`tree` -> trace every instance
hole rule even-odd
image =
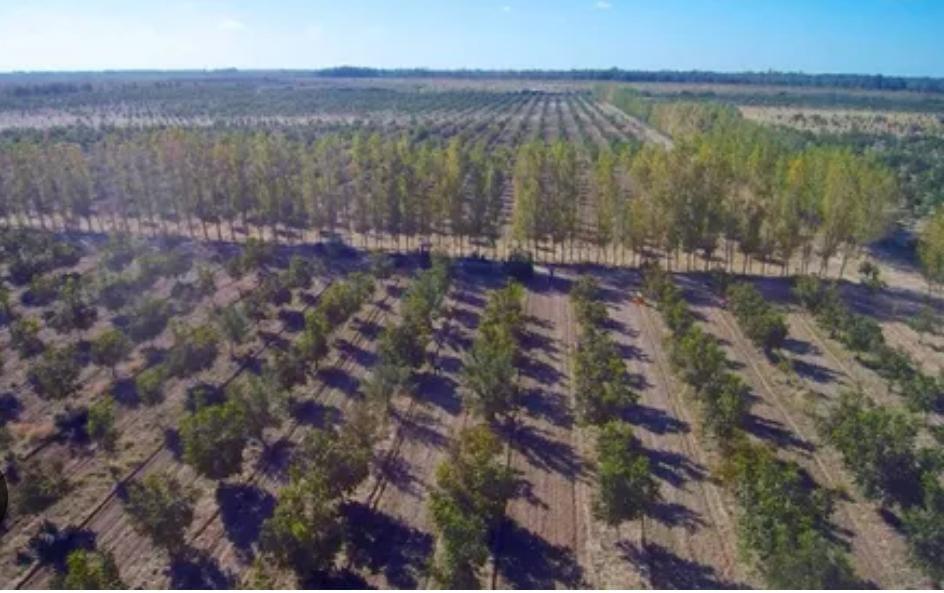
[[[940,562],[944,555],[944,488],[933,472],[925,472],[922,482],[923,489],[922,504],[906,509],[903,515],[903,522],[910,554],[914,564],[920,568],[939,585],[944,579],[944,565]]]
[[[203,406],[181,420],[180,435],[183,448],[183,459],[200,473],[212,479],[222,479],[238,471],[240,467],[247,436],[245,409],[233,400],[222,404]]]
[[[58,576],[54,581],[54,588],[87,590],[91,589],[105,590],[117,589],[128,589],[127,585],[121,580],[119,572],[113,556],[109,551],[93,551],[78,549],[69,553],[66,559],[66,570],[64,574]]]
[[[250,329],[250,324],[241,307],[235,304],[231,304],[216,311],[215,318],[217,324],[226,340],[229,342],[230,356],[234,356],[234,351],[237,346],[243,343]]]
[[[268,376],[251,376],[241,381],[232,383],[227,389],[227,398],[235,408],[239,410],[243,425],[243,430],[248,437],[256,439],[265,446],[264,432],[268,428],[276,428],[281,425],[287,403],[287,394]]]
[[[181,551],[186,542],[185,533],[193,519],[193,505],[196,499],[196,494],[194,490],[181,484],[176,477],[165,474],[153,474],[141,480],[132,482],[128,485],[125,509],[131,519],[135,530],[151,539],[156,545],[165,549],[174,554]]]
[[[127,357],[130,351],[130,343],[125,334],[116,329],[110,329],[104,331],[94,338],[91,346],[92,358],[95,363],[104,366],[110,367],[112,372],[113,377],[117,377],[117,364]]]
[[[610,525],[617,525],[623,521],[633,519],[646,513],[659,496],[658,484],[651,473],[648,458],[635,438],[630,425],[620,420],[612,420],[602,425],[597,439],[598,475],[598,496],[594,504],[595,515]]]
[[[27,358],[42,352],[45,346],[38,336],[40,329],[40,325],[37,319],[30,317],[24,317],[14,322],[10,329],[12,343],[19,353],[21,357]]]
[[[430,496],[430,506],[435,527],[440,537],[441,546],[433,565],[433,576],[440,585],[446,588],[473,588],[478,581],[475,574],[488,557],[488,532],[503,515],[505,504],[514,491],[514,476],[500,459],[501,444],[485,424],[461,430],[447,460],[440,464],[436,471],[436,486]]]
[[[303,576],[330,570],[343,541],[343,524],[340,516],[338,499],[331,495],[328,484],[321,479],[296,476],[290,483],[279,491],[274,514],[263,523],[260,536],[260,547],[263,553],[281,566],[293,568],[298,574]]]
[[[88,411],[87,430],[89,437],[100,444],[107,450],[112,450],[116,441],[118,434],[114,424],[115,422],[114,404],[111,396],[106,394],[100,397],[90,405]]]
[[[34,363],[28,373],[29,379],[41,396],[55,400],[61,400],[74,392],[78,385],[80,369],[76,361],[76,351],[75,346],[70,345],[59,348],[51,348],[45,351],[41,359]]]
[[[933,214],[926,219],[919,236],[918,253],[924,274],[930,286],[944,284],[944,208],[938,208]]]
[[[135,389],[137,394],[146,405],[154,405],[160,402],[163,397],[163,385],[167,378],[168,374],[166,366],[162,364],[158,364],[141,371],[135,379]]]

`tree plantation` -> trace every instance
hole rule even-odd
[[[918,188],[917,169],[835,134],[817,134],[751,120],[720,91],[688,93],[565,76],[402,75],[349,69],[312,78],[300,72],[108,73],[96,78],[0,85],[0,446],[10,501],[0,537],[0,583],[9,588],[492,588],[505,589],[936,588],[944,577],[944,334],[939,323],[944,262],[944,215],[930,207],[922,220],[902,187]],[[732,97],[824,102],[793,86],[781,95],[746,83]],[[833,89],[833,101],[860,101],[882,91]]]

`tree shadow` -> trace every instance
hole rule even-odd
[[[307,399],[303,400],[292,399],[289,405],[289,412],[292,418],[300,424],[319,428],[323,428],[327,426],[338,422],[341,415],[340,410],[332,406],[327,406],[316,401]]]
[[[0,427],[8,423],[16,421],[19,417],[22,410],[22,405],[14,393],[10,392],[0,394]]]
[[[222,570],[217,560],[204,551],[190,548],[173,557],[167,571],[170,581],[170,589],[233,589],[235,582],[234,576]]]
[[[41,565],[50,566],[61,572],[65,570],[67,557],[72,552],[80,549],[92,551],[95,547],[96,534],[88,529],[69,526],[61,529],[51,521],[43,520],[34,536],[30,538],[27,546],[30,556]]]
[[[672,416],[663,410],[641,404],[636,404],[628,408],[626,415],[627,421],[652,433],[661,435],[668,434],[677,434],[688,433],[691,427],[685,422]]]
[[[263,522],[273,514],[275,506],[275,499],[271,494],[254,485],[220,483],[217,489],[216,496],[222,522],[227,536],[237,549],[242,559],[248,559],[252,555],[251,547],[258,539]]]
[[[305,325],[304,315],[299,311],[291,309],[280,309],[278,312],[278,318],[281,320],[286,331],[292,333],[296,333],[304,329]]]
[[[770,442],[783,449],[791,449],[806,455],[811,454],[815,449],[813,444],[797,436],[778,421],[761,417],[749,412],[744,418],[744,430],[762,440]]]
[[[134,379],[130,378],[122,378],[113,382],[110,391],[112,396],[116,402],[123,406],[130,408],[137,408],[141,403]]]
[[[431,372],[423,372],[416,375],[415,397],[420,400],[436,406],[452,416],[458,415],[462,408],[462,402],[458,392],[458,385],[456,381],[444,374],[438,374]]]
[[[415,410],[411,416],[404,416],[396,411],[391,412],[392,416],[397,419],[405,439],[423,443],[438,449],[446,448],[449,444],[449,438],[444,435],[437,430],[438,424],[435,417],[420,410]]]
[[[794,371],[803,378],[807,379],[819,384],[829,384],[833,382],[837,379],[837,375],[834,371],[820,365],[803,360],[794,358],[791,362]]]
[[[570,444],[554,440],[538,427],[520,423],[512,428],[509,440],[510,446],[524,456],[530,464],[548,471],[557,473],[572,480],[579,479],[585,475],[585,469],[582,461]]]
[[[556,588],[575,589],[588,586],[583,579],[582,571],[576,560],[574,551],[567,548],[553,545],[538,535],[528,530],[510,518],[505,517],[501,529],[500,547],[497,566],[499,572],[513,589],[552,589]]]
[[[357,393],[360,387],[360,383],[359,379],[353,376],[346,370],[336,367],[330,367],[317,370],[317,377],[325,383],[330,388],[339,390],[348,396],[352,396]]]
[[[720,577],[712,567],[679,557],[669,550],[657,544],[647,543],[642,550],[632,542],[623,541],[618,544],[625,559],[632,563],[639,570],[649,574],[652,587],[656,589],[720,589],[747,588],[745,585],[726,581]]]
[[[347,554],[352,566],[367,570],[373,574],[382,573],[391,587],[403,589],[416,589],[419,585],[419,579],[426,566],[433,549],[434,539],[431,535],[409,526],[394,518],[358,502],[351,502],[344,505],[342,512],[349,524]]]
[[[677,452],[658,449],[647,449],[645,451],[650,461],[652,474],[678,488],[682,488],[688,481],[700,481],[706,479],[707,475],[706,469],[683,454]]]

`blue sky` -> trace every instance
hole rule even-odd
[[[455,0],[422,1],[340,0],[190,0],[0,0],[0,71],[148,68],[317,68],[344,64],[380,67],[485,68],[605,68],[613,66],[631,69],[776,70],[944,76],[944,1],[940,0]]]

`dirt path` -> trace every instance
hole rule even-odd
[[[632,295],[640,289],[640,277],[635,271],[604,275],[601,280],[614,324],[611,334],[621,349],[641,400],[628,416],[648,452],[654,472],[659,480],[662,498],[652,516],[645,518],[642,549],[626,550],[630,560],[646,566],[653,588],[725,588],[735,586],[763,586],[738,557],[734,504],[712,476],[712,470],[720,462],[719,453],[706,435],[700,433],[699,423],[692,411],[694,404],[688,391],[672,374],[663,345],[667,331],[658,314],[645,305],[632,302]]]
[[[519,473],[523,491],[509,503],[496,547],[496,572],[492,585],[501,588],[574,588],[594,582],[586,554],[587,518],[590,503],[586,465],[575,442],[573,413],[566,370],[569,360],[569,347],[566,336],[569,304],[563,282],[550,282],[543,274],[529,283],[526,304],[527,330],[521,347],[526,360],[519,367],[523,392],[520,411],[507,438],[510,467]]]

